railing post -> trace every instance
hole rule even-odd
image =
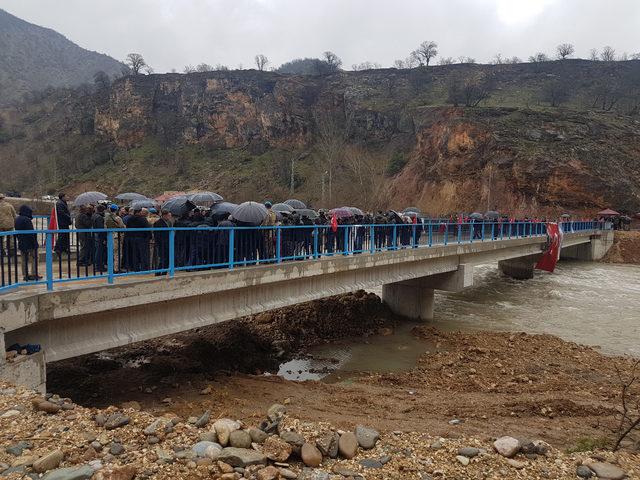
[[[168,273],[170,278],[173,278],[175,274],[175,230],[172,228],[169,233],[169,258]]]
[[[371,225],[370,228],[370,245],[369,250],[370,248],[370,253],[373,254],[375,253],[375,230],[373,225]]]
[[[347,225],[342,228],[344,228],[343,243],[344,241],[343,248],[343,255],[348,255],[349,251],[349,232],[350,226]]]
[[[429,222],[428,227],[428,246],[430,247],[432,246],[433,236],[433,226],[431,222]]]
[[[49,291],[53,290],[53,238],[53,233],[46,233],[45,245],[46,249],[46,254],[45,258],[46,262],[46,280],[47,290]]]
[[[444,245],[446,246],[448,243],[448,238],[449,224],[445,224],[444,239]]]
[[[417,247],[416,236],[417,238],[417,224],[413,224],[412,227],[412,240],[413,244],[412,247],[415,248]]]
[[[493,221],[491,224],[491,240],[494,241],[496,239],[495,234],[495,224]]]
[[[234,261],[235,233],[235,229],[233,226],[229,231],[229,253],[228,251],[229,268],[230,270],[234,268]]]
[[[107,234],[107,263],[108,283],[113,285],[114,281],[114,247],[113,234],[110,230]]]
[[[282,263],[281,252],[281,228],[280,226],[276,226],[276,256],[277,262],[278,264]]]
[[[462,239],[462,232],[464,224],[462,223],[458,225],[458,234],[457,238],[458,244],[460,244]]]
[[[314,243],[313,247],[314,249],[313,256],[316,260],[319,256],[319,229],[316,225],[314,228]]]
[[[393,236],[392,240],[393,240],[392,246],[392,250],[397,250],[397,225],[395,224],[393,224]]]

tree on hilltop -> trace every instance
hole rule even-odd
[[[256,66],[259,71],[264,71],[269,62],[268,58],[263,54],[259,54],[255,56],[255,62]]]
[[[418,63],[421,66],[429,66],[430,61],[437,56],[438,52],[438,44],[433,41],[423,41],[417,49],[412,52],[411,55]]]
[[[125,63],[130,68],[134,75],[141,74],[142,70],[146,67],[150,68],[147,64],[142,55],[137,53],[129,53],[126,58]]]
[[[557,57],[560,60],[564,60],[572,55],[575,51],[575,49],[573,45],[568,43],[564,43],[562,44],[561,44],[556,47]]]

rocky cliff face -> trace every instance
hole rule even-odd
[[[608,205],[632,212],[640,209],[640,126],[633,110],[635,79],[640,69],[640,62],[622,62],[615,66],[581,62],[552,62],[542,65],[491,66],[463,65],[406,70],[378,70],[313,77],[286,76],[268,72],[247,71],[157,75],[128,77],[115,82],[108,91],[54,99],[4,114],[16,134],[0,145],[0,166],[12,158],[27,158],[28,151],[44,144],[37,161],[49,166],[53,150],[58,170],[67,167],[64,179],[42,179],[46,186],[89,186],[105,190],[136,189],[153,194],[163,189],[201,187],[217,190],[233,200],[288,197],[293,159],[296,195],[323,207],[356,202],[372,209],[414,204],[433,214],[486,209],[495,205],[521,213],[570,211],[590,212]],[[453,106],[461,103],[451,99],[451,84],[478,81],[490,86],[490,93],[477,107]],[[569,82],[576,87],[565,97],[562,108],[549,107],[545,94],[550,82]],[[617,84],[615,108],[598,109],[592,105],[602,92],[601,78]],[[25,189],[29,178],[11,179]]]

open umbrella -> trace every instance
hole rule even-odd
[[[406,214],[411,213],[421,214],[421,210],[419,208],[415,207],[408,207],[404,209],[402,213],[406,215]]]
[[[156,206],[156,202],[154,200],[150,199],[138,199],[140,200],[135,200],[131,202],[130,207],[134,210],[145,208],[153,208]]]
[[[293,207],[285,203],[277,203],[272,206],[272,210],[278,212],[289,212],[289,213],[294,211]]]
[[[484,218],[482,214],[477,212],[475,212],[471,214],[470,213],[469,218],[476,220],[480,220]]]
[[[177,196],[166,201],[162,206],[162,210],[166,210],[170,211],[172,215],[177,216],[181,216],[190,211],[196,208],[196,205],[192,202],[185,196]]]
[[[263,204],[251,201],[247,201],[237,206],[231,213],[233,219],[248,225],[260,225],[268,215],[267,209]]]
[[[290,206],[295,209],[306,209],[307,207],[305,203],[299,200],[295,199],[290,199],[283,202],[286,204]]]
[[[116,200],[127,201],[142,200],[149,199],[146,196],[138,193],[132,192],[125,192],[127,193],[122,193],[116,196],[115,198]]]
[[[353,213],[354,216],[363,216],[365,215],[363,211],[356,207],[343,207],[341,208],[345,208],[349,210]]]
[[[301,217],[305,217],[309,219],[314,220],[318,218],[319,217],[318,213],[311,209],[295,209],[294,212],[298,213]],[[288,213],[284,211],[280,213]]]
[[[204,191],[206,192],[199,192],[188,195],[188,199],[194,203],[198,205],[212,205],[223,201],[223,197],[216,193],[212,192]]]
[[[495,220],[499,219],[500,215],[499,212],[495,211],[487,211],[485,214],[485,218],[489,220]]]
[[[334,216],[338,219],[355,217],[353,213],[350,209],[346,208],[342,207],[344,208],[335,208],[329,211],[330,216]]]
[[[211,216],[216,220],[226,219],[228,215],[230,215],[233,211],[238,205],[230,202],[222,202],[214,204],[211,208]]]
[[[80,206],[92,204],[96,204],[100,201],[108,199],[106,194],[100,192],[93,191],[87,192],[78,195],[74,201],[74,206]]]
[[[176,191],[168,191],[156,197],[154,199],[160,203],[163,203],[177,196],[186,196],[186,192]]]
[[[571,218],[571,214],[565,213],[566,214],[562,214],[561,217],[562,218]]]
[[[399,223],[404,223],[403,219],[401,214],[393,210],[389,210],[387,213],[388,217],[393,221]]]
[[[611,209],[605,209],[605,210],[598,212],[598,214],[596,215],[603,217],[608,217],[617,216],[621,214]]]

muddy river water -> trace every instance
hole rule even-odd
[[[604,354],[640,356],[640,266],[577,262],[561,262],[554,274],[538,272],[533,280],[517,281],[503,276],[494,264],[475,267],[474,287],[459,293],[436,292],[434,327],[445,330],[522,331],[530,333],[549,333],[565,340],[598,347]],[[319,379],[326,381],[348,381],[351,376],[363,371],[384,372],[410,369],[421,354],[436,347],[411,336],[411,323],[397,328],[393,335],[371,337],[367,340],[345,341],[313,349],[309,357],[294,360],[281,366],[279,375],[292,380]]]

